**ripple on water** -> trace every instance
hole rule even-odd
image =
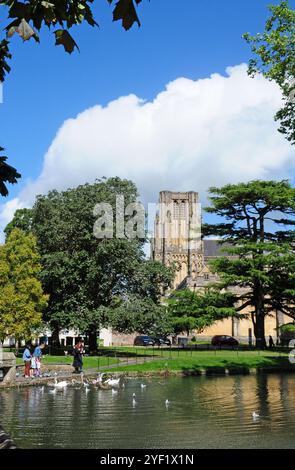
[[[273,375],[269,376],[197,377],[182,378],[152,379],[146,382],[147,387],[142,389],[140,380],[128,380],[124,389],[120,389],[115,396],[111,391],[98,390],[91,386],[90,392],[86,394],[84,389],[69,388],[64,392],[50,393],[48,386],[43,390],[38,387],[22,390],[14,390],[0,394],[0,402],[2,414],[2,423],[12,435],[21,447],[57,448],[61,447],[76,448],[223,448],[255,448],[294,447],[295,437],[295,375]],[[260,416],[258,420],[253,420],[252,411],[258,412]],[[136,406],[132,402],[132,394],[136,392]],[[164,405],[167,398],[170,402],[169,406]]]

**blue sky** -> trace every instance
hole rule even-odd
[[[1,144],[5,146],[10,161],[22,174],[24,179],[17,185],[10,188],[10,199],[16,196],[29,181],[37,178],[41,171],[44,157],[58,130],[66,120],[98,104],[104,106],[111,101],[131,93],[145,100],[152,100],[165,88],[166,84],[181,77],[195,80],[209,77],[214,73],[225,74],[225,68],[248,62],[250,55],[249,47],[240,37],[246,31],[253,33],[262,31],[267,15],[268,0],[209,0],[205,2],[197,0],[154,0],[144,1],[137,9],[142,23],[141,29],[135,25],[131,31],[125,32],[119,23],[111,23],[111,10],[106,1],[94,2],[94,6],[99,3],[96,18],[101,28],[81,27],[73,28],[72,33],[80,48],[80,53],[65,54],[61,46],[55,47],[53,34],[46,29],[41,34],[41,44],[36,44],[33,40],[23,44],[19,37],[12,38],[12,69],[4,85],[4,103],[0,105]],[[55,171],[60,172],[57,159]],[[110,131],[109,140],[113,138]],[[5,16],[2,11],[1,20]]]

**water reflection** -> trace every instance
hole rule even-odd
[[[21,448],[57,448],[61,447],[74,448],[294,448],[295,439],[295,375],[289,375],[270,375],[215,377],[195,377],[140,380],[128,380],[124,389],[120,389],[116,394],[109,391],[92,388],[87,394],[85,388],[69,388],[51,395],[48,387],[36,387],[0,392],[1,422]],[[254,420],[252,414],[255,410],[260,417]]]

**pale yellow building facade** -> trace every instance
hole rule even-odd
[[[192,191],[188,192],[181,192],[161,191],[159,199],[159,210],[155,220],[154,233],[151,248],[151,258],[168,266],[174,263],[177,269],[174,281],[173,289],[188,288],[192,290],[200,290],[218,279],[210,269],[210,261],[220,256],[228,256],[218,240],[208,239],[201,240],[201,207],[199,201],[198,193]],[[197,338],[206,340],[215,335],[228,335],[233,336],[242,342],[254,342],[253,324],[250,318],[240,318],[225,319],[216,323],[202,332],[194,334]],[[291,320],[280,312],[275,312],[270,316],[266,317],[265,330],[266,337],[271,335],[274,341],[278,340],[279,326]],[[241,314],[248,314],[249,310],[243,310]]]

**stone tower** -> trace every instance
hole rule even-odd
[[[189,281],[196,278],[198,274],[202,269],[204,264],[203,247],[201,239],[201,212],[198,193],[194,192],[182,192],[160,191],[159,208],[155,221],[154,232],[154,237],[152,241],[152,259],[159,261],[168,266],[175,262],[177,269],[173,288],[177,288],[185,281]]]

